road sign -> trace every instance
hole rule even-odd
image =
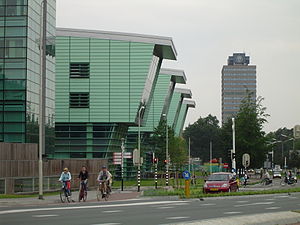
[[[140,160],[139,161],[138,154],[138,149],[134,149],[133,154],[133,161],[134,165],[138,165]]]
[[[132,153],[130,152],[124,152],[123,154],[123,158],[129,159],[132,158]],[[113,158],[122,158],[122,153],[120,152],[114,152],[113,154]]]
[[[243,153],[242,159],[242,163],[245,168],[249,167],[250,165],[250,155],[246,153],[244,155]]]
[[[187,180],[190,179],[191,174],[190,173],[189,171],[184,171],[182,175],[183,175],[183,178]]]
[[[300,139],[300,125],[296,125],[294,128],[294,138],[296,139]]]
[[[229,167],[228,163],[224,163],[223,166],[225,168],[229,168]]]

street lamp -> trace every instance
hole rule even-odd
[[[166,114],[161,115],[165,118],[166,126],[166,186],[170,185],[169,184],[169,160],[168,145],[168,129],[167,118],[167,114]]]
[[[140,147],[141,143],[140,131],[141,121],[141,112],[146,108],[143,106],[141,106],[138,112],[138,155],[137,153],[138,159],[138,172],[137,176],[138,188],[138,192],[140,192],[140,180],[141,170],[140,172],[141,168],[141,151]]]
[[[121,155],[121,191],[125,190],[124,189],[124,158],[125,148],[124,144],[125,140],[124,138],[121,138],[121,152],[122,150]]]
[[[235,149],[236,151],[235,146],[236,148],[235,143],[235,118],[232,118],[232,130],[233,142],[232,157],[232,168],[236,174],[236,166],[235,153]]]
[[[46,39],[47,31],[46,33],[47,15],[47,0],[43,0],[41,3],[41,8],[40,17],[41,21],[40,28],[40,63],[40,74],[39,107],[39,159],[38,163],[39,179],[39,193],[38,198],[42,200],[43,199],[43,168],[42,155],[44,151],[45,153],[45,107],[46,85]]]

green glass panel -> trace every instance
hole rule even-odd
[[[4,100],[25,100],[26,96],[25,95],[25,91],[7,91],[5,92],[4,93]]]
[[[5,39],[5,46],[6,48],[13,47],[26,47],[26,38],[19,37],[13,38],[8,38],[10,37],[6,38]],[[1,38],[0,40],[0,44],[2,44],[1,42]],[[1,48],[2,46],[2,45],[0,46]]]
[[[27,14],[27,6],[7,6],[6,9],[6,16],[22,16]]]
[[[0,17],[0,26],[4,26],[5,24],[5,17]]]
[[[5,47],[4,42],[4,37],[0,37],[0,47]]]
[[[4,134],[4,142],[25,142],[25,134]]]
[[[26,36],[26,27],[6,27],[5,30],[6,33],[4,34],[7,36]]]
[[[6,59],[5,62],[5,67],[6,69],[15,68],[22,68],[26,69],[26,59]]]
[[[0,0],[0,5],[2,5],[0,6],[5,5],[5,0]]]
[[[6,0],[6,5],[27,5],[28,3],[28,1],[26,0]]]
[[[3,87],[4,81],[3,80],[0,80],[0,90],[3,90],[5,88]]]
[[[5,80],[4,86],[5,88],[5,90],[25,90],[26,85],[26,81],[24,80]]]
[[[7,79],[26,79],[26,70],[24,69],[5,69],[4,72],[4,78]],[[1,78],[1,73],[0,76]]]
[[[3,7],[0,7],[0,16],[5,16],[5,7],[1,6]]]
[[[0,37],[4,37],[4,27],[0,27]]]
[[[26,48],[5,48],[5,57],[8,58],[21,58],[26,57]]]
[[[4,126],[4,132],[11,132],[18,133],[23,132],[24,134],[25,130],[25,123],[5,123]]]
[[[19,103],[11,104],[7,104],[7,101],[6,104],[4,106],[4,111],[17,111],[15,112],[25,111],[25,103]]]
[[[4,112],[4,121],[7,122],[25,122],[25,113],[23,112]]]
[[[5,53],[4,55],[6,49],[4,47],[0,47],[0,58],[4,58],[4,57]]]
[[[6,17],[6,26],[26,26],[27,24],[27,18],[24,16],[19,16],[17,17]],[[20,36],[25,36],[26,35],[22,35]],[[19,36],[21,35],[17,35]]]

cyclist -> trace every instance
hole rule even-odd
[[[103,182],[103,181],[107,183],[107,186],[108,192],[111,192],[111,189],[112,177],[111,173],[108,171],[106,166],[102,166],[102,170],[100,171],[97,179],[99,183]]]
[[[80,192],[83,187],[86,192],[87,190],[88,178],[89,176],[86,166],[82,166],[82,168],[79,174],[78,179],[80,179]]]
[[[68,197],[69,198],[71,198],[71,193],[70,188],[71,190],[71,174],[68,169],[69,168],[64,168],[63,172],[62,172],[60,177],[59,180],[61,182],[62,182],[66,190]]]

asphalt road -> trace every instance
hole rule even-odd
[[[201,202],[199,199],[187,200],[167,200],[163,199],[157,200],[143,198],[132,200],[113,202],[69,203],[71,204],[54,204],[42,206],[29,206],[7,207],[0,206],[0,224],[3,225],[41,225],[64,225],[68,224],[77,225],[115,225],[119,224],[138,225],[148,225],[178,223],[183,223],[191,221],[232,216],[247,215],[262,213],[285,211],[300,209],[300,194],[296,193],[291,195],[286,194],[274,195],[252,196],[227,197],[217,198],[208,198]]]

